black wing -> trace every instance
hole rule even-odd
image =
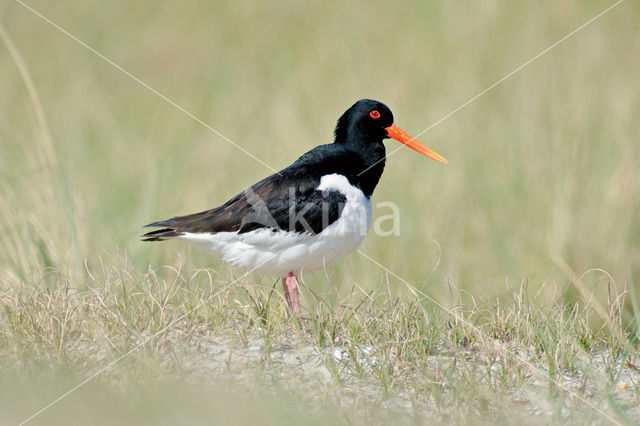
[[[163,228],[143,235],[143,241],[155,241],[180,236],[183,232],[200,233],[233,232],[243,233],[262,228],[285,230],[302,233],[306,232],[317,234],[339,218],[346,200],[344,195],[336,191],[320,191],[316,189],[322,176],[333,173],[340,173],[350,178],[348,170],[354,169],[353,161],[358,161],[358,157],[348,150],[336,149],[336,145],[325,145],[308,152],[289,167],[264,179],[236,196],[220,207],[194,214],[176,217],[166,220],[152,223],[145,226]]]

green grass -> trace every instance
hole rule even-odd
[[[11,420],[25,418],[96,372],[101,374],[43,414],[37,421],[64,423],[76,405],[83,405],[81,416],[94,414],[109,422],[130,416],[130,421],[156,423],[159,414],[146,412],[156,407],[167,415],[219,420],[218,414],[241,423],[244,416],[270,416],[276,424],[315,414],[320,423],[420,422],[533,421],[532,412],[549,422],[571,417],[576,423],[607,420],[585,402],[617,419],[630,421],[635,410],[637,352],[631,344],[615,341],[607,329],[588,326],[588,313],[577,304],[539,308],[523,286],[510,304],[485,303],[474,306],[459,306],[447,314],[434,304],[419,298],[388,298],[388,288],[339,297],[335,292],[318,297],[306,292],[305,330],[301,331],[294,320],[288,319],[282,297],[272,294],[272,289],[243,280],[238,286],[217,279],[218,270],[189,271],[179,265],[165,271],[141,273],[125,263],[87,271],[91,283],[85,291],[73,291],[60,274],[54,288],[13,288],[3,294],[2,348],[3,387],[18,382],[18,390],[2,403]],[[613,305],[609,313],[613,326],[621,326],[620,305]],[[219,402],[223,393],[221,413],[207,414],[207,399]],[[247,398],[256,399],[249,410],[242,410]],[[109,415],[109,407],[120,407]]]
[[[139,241],[141,226],[153,220],[214,207],[271,171],[16,3],[0,5],[0,389],[11,396],[1,403],[2,422],[19,422],[107,365],[128,354],[82,387],[34,419],[34,423],[100,422],[157,423],[161,417],[191,423],[291,423],[301,418],[310,423],[536,422],[607,423],[587,402],[622,423],[638,420],[638,283],[640,279],[640,96],[637,3],[627,1],[418,138],[451,161],[446,167],[403,149],[391,156],[372,204],[391,200],[400,207],[400,236],[369,236],[358,253],[326,271],[303,277],[304,330],[286,316],[278,282],[270,278],[243,275],[211,257],[178,243],[144,244]],[[604,1],[530,2],[343,2],[256,4],[252,2],[66,2],[60,6],[34,0],[28,4],[277,170],[314,145],[329,142],[337,116],[359,98],[371,97],[389,104],[401,128],[415,135],[613,3]],[[374,208],[374,218],[389,211]]]

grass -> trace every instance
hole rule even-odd
[[[635,75],[640,59],[636,46],[638,5],[628,0],[419,138],[451,161],[445,168],[402,150],[391,156],[372,203],[391,201],[400,207],[400,236],[369,236],[361,249],[330,270],[303,277],[304,330],[287,316],[277,281],[242,273],[181,244],[141,244],[138,239],[143,223],[213,207],[270,171],[14,2],[0,5],[0,330],[0,388],[6,396],[0,406],[3,423],[18,423],[107,366],[82,387],[34,418],[31,423],[249,423],[408,423],[588,423],[639,421],[638,299],[640,268],[639,81]],[[31,6],[278,170],[312,146],[328,141],[337,116],[358,98],[371,97],[387,102],[405,131],[417,133],[609,6],[610,2],[496,2],[306,3],[283,1],[276,7],[245,2],[179,3],[112,2],[100,4],[72,1],[55,9],[45,1],[33,0]],[[373,216],[389,214],[380,206]]]
[[[38,397],[19,393],[5,401],[5,409],[12,417],[31,413],[93,373],[105,368],[88,386],[90,395],[108,393],[107,402],[89,402],[85,393],[59,402],[52,414],[43,414],[40,421],[64,420],[76,404],[91,405],[99,414],[110,406],[124,406],[124,413],[99,415],[111,422],[130,415],[152,424],[158,418],[144,412],[146,405],[163,407],[164,389],[178,399],[171,415],[184,416],[186,409],[204,418],[207,398],[218,401],[220,393],[235,395],[221,414],[235,419],[234,408],[252,417],[268,411],[278,424],[319,410],[320,422],[358,423],[395,421],[416,422],[533,421],[532,413],[550,421],[600,422],[607,420],[584,401],[616,419],[631,421],[635,406],[629,398],[640,375],[634,368],[638,361],[633,345],[616,342],[606,328],[595,329],[587,324],[588,312],[578,304],[538,308],[524,285],[511,304],[484,303],[473,306],[458,305],[454,312],[444,313],[438,306],[420,299],[388,298],[388,288],[340,297],[335,292],[324,296],[309,295],[304,330],[288,317],[283,300],[273,295],[272,288],[243,281],[241,286],[218,280],[216,270],[187,271],[179,266],[161,271],[137,272],[123,257],[122,264],[87,271],[91,282],[85,291],[75,291],[57,274],[58,286],[15,288],[3,293],[2,345],[5,386],[20,371],[19,384],[25,388],[46,382]],[[619,301],[609,307],[610,321],[617,326],[622,326]],[[241,410],[243,398],[254,398],[259,402],[255,412]],[[130,398],[146,400],[142,407],[135,409]],[[269,402],[285,409],[265,409]],[[184,395],[198,394],[194,401]]]

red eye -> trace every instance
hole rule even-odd
[[[376,110],[374,110],[370,112],[370,116],[375,119],[379,118],[380,117],[380,113]]]

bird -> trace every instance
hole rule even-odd
[[[298,277],[303,273],[327,268],[357,248],[365,239],[371,223],[371,197],[382,175],[386,160],[385,139],[392,138],[434,160],[447,164],[447,159],[415,140],[396,125],[391,111],[384,103],[370,99],[360,99],[341,115],[336,124],[333,143],[318,146],[305,153],[289,166],[252,185],[220,206],[209,210],[150,223],[144,227],[160,228],[143,234],[142,241],[184,240],[210,253],[221,255],[222,260],[250,272],[281,278],[286,303],[301,325],[302,321],[298,291]]]

